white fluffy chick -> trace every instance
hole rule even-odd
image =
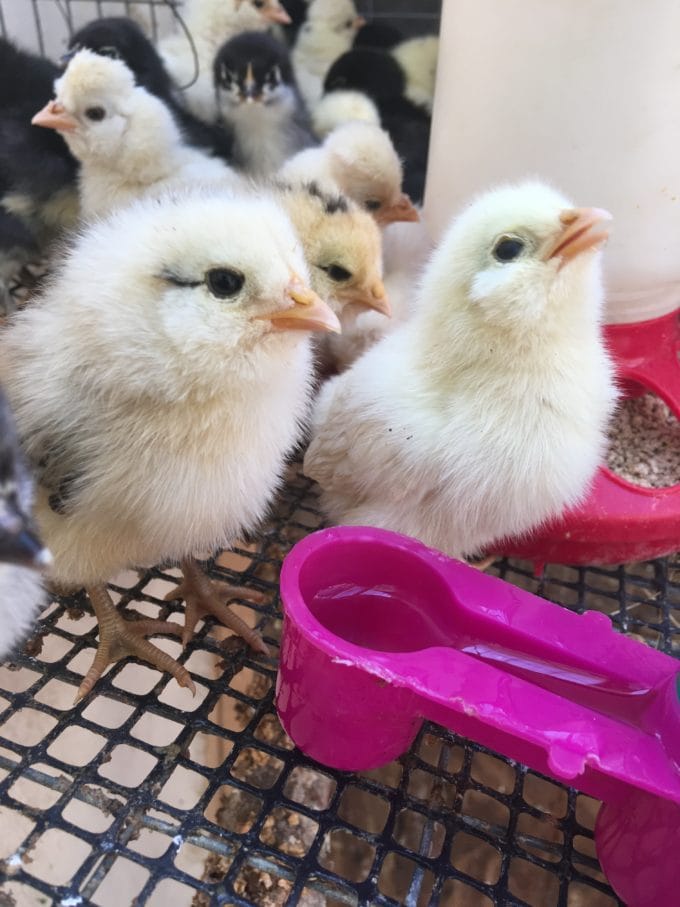
[[[46,598],[39,573],[51,560],[50,555],[36,536],[31,516],[33,492],[33,482],[22,453],[13,420],[4,394],[0,389],[0,658],[7,656],[31,629]]]
[[[453,557],[476,555],[501,538],[523,534],[582,499],[605,450],[606,425],[616,400],[612,366],[601,337],[603,297],[599,248],[608,234],[601,224],[607,213],[596,209],[576,209],[558,192],[537,182],[499,188],[480,197],[453,222],[430,261],[422,283],[420,307],[412,319],[379,342],[347,371],[322,387],[313,418],[313,437],[304,461],[304,471],[322,486],[321,505],[334,522],[382,527],[411,535]]]
[[[337,316],[342,326],[342,334],[319,336],[316,343],[318,365],[321,372],[326,374],[336,371],[343,356],[342,335],[351,330],[357,318],[363,313],[371,313],[379,321],[388,322],[391,310],[383,282],[383,269],[380,231],[372,217],[357,205],[341,195],[324,193],[314,183],[302,187],[276,186],[277,199],[287,211],[300,238],[310,271],[311,286]]]
[[[332,63],[340,56],[351,48],[357,32],[365,23],[363,17],[359,16],[353,0],[312,0],[308,8],[306,20],[300,29],[292,53],[292,58],[299,89],[310,111],[323,95],[323,80]]]
[[[311,111],[311,119],[313,128],[317,136],[323,139],[335,129],[345,123],[355,121],[363,121],[380,128],[380,114],[375,104],[368,96],[361,92],[351,90],[345,91],[337,90],[324,95]]]
[[[288,24],[291,20],[279,0],[186,0],[182,7],[182,16],[194,44],[196,56],[184,31],[178,31],[160,41],[158,49],[166,68],[176,83],[182,90],[182,98],[187,108],[196,116],[208,123],[214,122],[217,115],[213,78],[213,61],[220,46],[235,35],[245,31],[265,30],[275,23]]]
[[[388,134],[379,127],[370,123],[357,121],[344,124],[331,132],[320,147],[303,150],[288,160],[279,172],[279,178],[299,185],[314,180],[327,192],[341,192],[369,211],[381,226],[397,221],[417,221],[419,216],[409,197],[401,191],[403,175],[402,166]]]
[[[435,35],[425,35],[406,40],[393,47],[390,52],[400,65],[406,77],[404,96],[417,105],[424,108],[431,114],[433,109],[437,63],[439,47],[439,38]]]
[[[123,62],[84,49],[74,55],[63,74],[55,83],[55,98],[33,117],[33,124],[60,131],[73,155],[80,161],[79,182],[81,213],[86,218],[103,214],[147,194],[154,194],[192,182],[221,180],[237,185],[240,177],[225,164],[196,148],[185,145],[175,119],[162,101],[135,83],[133,75]]]
[[[340,329],[336,316],[306,285],[309,277],[302,250],[286,213],[271,200],[193,192],[135,203],[85,228],[41,299],[21,313],[0,340],[0,371],[28,455],[40,473],[35,517],[53,556],[52,577],[61,587],[86,587],[100,624],[99,650],[79,692],[87,693],[108,664],[130,653],[171,672],[183,686],[194,686],[187,671],[144,637],[160,632],[177,632],[177,624],[154,621],[126,622],[117,611],[103,584],[122,568],[168,561],[181,563],[185,579],[171,598],[186,599],[185,643],[202,614],[211,613],[261,651],[267,651],[260,637],[226,607],[225,599],[250,592],[211,584],[192,556],[226,546],[260,523],[280,483],[287,455],[299,438],[308,410],[313,363],[309,331]]]

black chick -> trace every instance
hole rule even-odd
[[[0,38],[0,309],[10,312],[13,306],[9,288],[10,280],[23,264],[65,229],[73,227],[77,221],[78,203],[76,180],[78,166],[62,139],[54,132],[33,127],[30,118],[53,97],[53,82],[61,73],[54,63],[22,50],[7,40]]]
[[[234,162],[242,169],[256,176],[265,176],[275,173],[289,157],[301,150],[318,143],[312,131],[304,103],[298,90],[288,50],[281,42],[265,32],[250,31],[239,34],[227,41],[217,53],[214,64],[214,77],[219,118],[234,133]]]
[[[136,83],[163,101],[171,112],[187,144],[207,150],[231,163],[233,139],[229,131],[205,123],[195,117],[178,102],[176,94],[177,89],[154,46],[135,22],[125,17],[106,17],[92,21],[74,33],[69,42],[70,51],[86,48],[99,54],[121,59],[134,74]]]
[[[36,535],[30,514],[32,498],[32,480],[21,452],[13,419],[4,395],[0,389],[0,657],[4,657],[31,628],[44,601],[44,594],[38,572],[50,563],[51,557]]]
[[[430,128],[430,117],[424,109],[414,104],[404,96],[406,77],[398,62],[386,52],[373,48],[356,48],[344,54],[333,63],[326,76],[324,83],[324,93],[336,90],[352,90],[363,92],[376,104],[383,128],[388,132],[397,151],[404,163],[404,189],[414,202],[421,202],[423,197],[428,155]]]

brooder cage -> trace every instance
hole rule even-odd
[[[258,538],[210,561],[211,573],[264,593],[265,603],[234,606],[246,621],[261,628],[274,654],[269,658],[257,656],[221,628],[206,621],[182,655],[176,642],[158,638],[157,644],[181,659],[197,683],[194,699],[166,675],[130,660],[114,665],[87,699],[74,707],[71,703],[95,648],[96,621],[80,598],[54,596],[26,650],[0,669],[0,904],[118,907],[122,905],[196,907],[211,905],[393,905],[453,907],[610,907],[619,903],[598,866],[592,837],[598,803],[433,724],[426,725],[407,754],[382,769],[356,774],[328,770],[298,752],[278,723],[273,700],[282,616],[277,589],[281,561],[294,543],[322,525],[314,487],[292,463],[285,489]],[[666,653],[680,656],[680,560],[676,557],[612,568],[547,566],[539,578],[525,561],[499,561],[490,572],[577,612],[593,608],[609,615],[617,628]],[[96,16],[130,14],[156,35],[171,26],[172,13],[162,0],[0,0],[0,29],[22,45],[57,58],[71,30]],[[176,570],[160,568],[117,576],[110,588],[121,609],[181,621],[181,606],[163,601],[176,581]],[[431,32],[438,21],[438,4],[377,0],[358,4],[365,15],[397,18],[402,28]]]

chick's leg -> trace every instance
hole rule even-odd
[[[169,655],[147,640],[146,636],[161,633],[170,633],[181,636],[182,629],[175,623],[151,619],[131,621],[125,620],[116,607],[107,590],[103,584],[85,588],[98,621],[99,637],[98,649],[93,662],[78,690],[76,703],[92,690],[96,682],[108,666],[125,657],[132,655],[174,676],[180,686],[187,687],[195,694],[195,686],[187,670]]]
[[[227,606],[226,601],[231,598],[241,597],[260,602],[264,599],[261,595],[252,589],[211,581],[194,559],[185,559],[181,564],[183,579],[176,589],[166,596],[166,600],[184,599],[186,606],[185,626],[182,638],[184,646],[189,641],[200,618],[207,614],[213,615],[225,626],[231,629],[240,636],[255,650],[265,655],[269,655],[269,650],[258,631],[251,628]]]

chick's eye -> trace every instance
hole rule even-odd
[[[235,296],[241,290],[245,281],[245,277],[241,272],[226,268],[214,268],[207,272],[205,277],[207,286],[211,293],[218,298],[223,299]]]
[[[339,282],[343,282],[348,280],[352,277],[352,273],[340,265],[332,264],[323,269],[333,281]]]
[[[106,56],[113,59],[121,59],[120,53],[117,47],[113,46],[101,46],[96,52],[100,55]]]
[[[522,240],[516,237],[508,236],[502,236],[496,243],[493,250],[493,254],[497,261],[504,263],[512,261],[518,258],[524,250],[525,244]]]
[[[106,116],[106,112],[104,108],[100,106],[95,106],[85,109],[85,115],[89,120],[94,121],[102,121]]]
[[[381,202],[376,199],[368,199],[365,203],[365,208],[370,211],[374,211],[378,210],[381,206]]]
[[[265,0],[252,0],[252,4],[256,9],[260,9],[264,8],[265,4]]]

